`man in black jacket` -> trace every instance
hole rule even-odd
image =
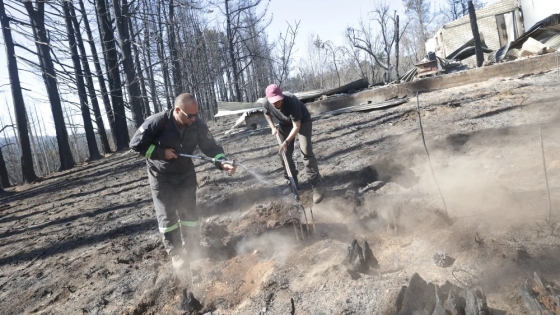
[[[173,266],[177,269],[184,267],[184,260],[182,246],[184,240],[186,249],[192,250],[200,242],[199,237],[200,230],[196,210],[196,195],[197,183],[194,165],[191,159],[178,156],[179,153],[192,155],[197,145],[204,154],[217,160],[225,160],[223,148],[216,143],[203,120],[198,119],[198,105],[193,95],[185,92],[176,98],[173,110],[169,110],[155,114],[147,118],[131,139],[130,148],[146,157],[147,170],[160,232],[163,233],[163,241],[167,252],[172,258]],[[231,174],[236,172],[236,166],[230,164],[216,162],[214,166]]]
[[[316,158],[313,152],[311,140],[312,130],[312,125],[311,116],[307,108],[298,98],[291,94],[282,92],[281,88],[275,84],[271,84],[266,88],[265,93],[267,101],[263,104],[265,116],[272,130],[272,135],[278,134],[282,142],[280,146],[279,150],[285,152],[291,172],[297,185],[297,171],[293,160],[294,142],[295,138],[298,137],[301,152],[303,156],[303,161],[308,179],[312,186],[313,190],[313,202],[318,203],[323,199],[323,195],[320,175]],[[272,116],[279,121],[279,129],[276,128],[272,120]],[[282,165],[284,164],[283,159],[280,158]],[[288,178],[286,172],[284,177]]]

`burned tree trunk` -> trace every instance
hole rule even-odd
[[[162,73],[164,81],[164,88],[166,101],[168,109],[172,109],[172,104],[168,89],[169,89],[169,76],[167,64],[163,42],[163,31],[162,27],[161,14],[157,14],[158,20],[158,55],[162,68]],[[161,9],[160,3],[158,0],[157,11],[161,13],[160,9]]]
[[[43,165],[40,164],[39,150],[36,142],[38,137],[36,128],[37,122],[31,115],[31,120],[29,114],[26,118],[27,122],[28,120],[28,125],[31,143],[31,147],[33,155],[33,159],[35,164],[35,167],[38,172],[38,176],[43,176],[47,173],[44,170]]]
[[[395,22],[395,60],[396,80],[398,84],[399,82],[399,52],[400,36],[400,32],[399,27],[400,29],[399,20],[399,15],[396,15]]]
[[[41,150],[43,153],[43,158],[46,168],[46,173],[44,174],[49,174],[53,172],[51,169],[50,162],[47,156],[47,152],[48,150],[45,144],[45,136],[47,133],[42,131],[42,126],[41,122],[42,122],[39,117],[40,117],[37,112],[37,106],[34,106],[34,111],[35,117],[34,119],[36,120],[38,127],[39,133],[41,136],[38,140],[40,144]]]
[[[69,46],[70,46],[72,60],[74,68],[74,72],[80,103],[83,122],[88,146],[90,160],[96,160],[101,158],[97,145],[89,108],[87,100],[87,95],[85,85],[83,80],[84,74],[80,62],[80,58],[76,46],[77,46],[75,38],[74,28],[72,24],[72,19],[70,14],[69,1],[63,1],[62,5],[66,22]]]
[[[173,82],[173,91],[176,96],[184,92],[182,85],[181,78],[181,73],[180,64],[178,59],[177,48],[175,37],[175,32],[174,9],[174,0],[169,0],[169,13],[168,33],[169,49],[170,53],[172,70]]]
[[[152,60],[151,53],[152,51],[150,47],[150,34],[148,26],[148,20],[146,16],[144,16],[144,48],[142,51],[144,55],[142,59],[144,63],[144,68],[148,69],[148,81],[150,85],[150,96],[154,105],[154,112],[159,112],[162,110],[160,101],[157,95],[156,85],[156,81],[154,77],[154,72],[152,68]]]
[[[98,24],[101,36],[101,41],[105,58],[105,63],[107,72],[114,118],[115,124],[115,133],[113,134],[116,144],[116,151],[128,148],[129,136],[122,89],[122,83],[121,83],[116,45],[116,43],[113,32],[113,27],[108,5],[107,0],[96,0],[96,9],[98,20]]]
[[[147,94],[142,68],[140,63],[139,52],[137,48],[138,41],[136,40],[136,36],[134,30],[131,20],[129,18],[129,24],[130,32],[132,37],[132,41],[137,44],[132,45],[134,53],[135,61],[134,61],[136,69],[137,76],[137,80],[138,80],[140,84],[141,96],[141,101],[144,119],[151,116],[151,111],[148,99]],[[136,19],[135,22],[136,24]]]
[[[10,79],[11,92],[13,99],[13,104],[15,111],[20,142],[21,154],[21,165],[24,182],[31,182],[37,179],[33,165],[33,160],[29,137],[26,110],[21,88],[14,46],[9,23],[10,21],[6,14],[3,0],[0,0],[0,20],[6,53],[9,77]]]
[[[234,36],[229,5],[230,0],[225,0],[225,9],[226,29],[227,43],[227,47],[232,69],[232,73],[233,87],[235,91],[234,100],[237,102],[242,102],[242,97],[239,80],[239,74],[238,67],[235,56],[235,49]]]
[[[80,9],[82,14],[82,19],[83,19],[86,32],[90,46],[91,53],[95,68],[96,74],[99,84],[100,90],[109,124],[112,135],[114,136],[116,132],[115,121],[108,92],[98,56],[97,49],[93,37],[88,18],[83,1],[84,0],[79,0]],[[111,152],[105,150],[106,153]]]
[[[131,48],[131,38],[129,30],[129,25],[128,21],[129,17],[129,6],[127,0],[113,0],[113,6],[120,43],[122,56],[123,69],[125,74],[127,90],[128,92],[130,106],[135,124],[137,128],[143,123],[144,119],[142,112],[142,97],[134,66]]]
[[[471,27],[474,39],[475,45],[475,50],[477,62],[477,67],[481,67],[483,65],[484,59],[478,27],[476,15],[474,6],[472,1],[468,1],[468,8],[470,20]]]
[[[2,149],[1,147],[0,149],[0,181],[1,187],[6,188],[7,188],[11,187],[5,161],[3,156]],[[2,2],[4,0],[0,0],[0,6],[3,5]],[[1,8],[0,8],[1,11],[3,9]],[[0,15],[1,17],[1,12]]]
[[[80,31],[80,26],[76,17],[75,11],[72,3],[68,2],[68,8],[70,11],[70,17],[75,31],[76,43],[80,52],[80,57],[83,67],[83,71],[89,96],[92,103],[93,112],[98,131],[104,153],[110,153],[111,151],[103,121],[101,114],[93,80],[92,72],[90,70],[85,48]]]
[[[58,88],[57,78],[53,62],[51,56],[50,42],[45,28],[44,13],[45,1],[37,1],[37,9],[34,8],[31,1],[25,1],[24,4],[29,16],[31,25],[33,26],[33,32],[41,68],[43,78],[51,107],[56,133],[58,147],[60,160],[60,166],[59,171],[70,169],[75,166],[71,151],[65,122],[63,113],[61,100]]]
[[[148,14],[149,14],[146,2],[146,0],[144,0],[143,13],[144,35],[143,42],[145,50],[143,48],[144,59],[143,57],[144,68],[147,69],[148,74],[147,74],[149,82],[150,90],[150,94],[154,108],[154,112],[160,112],[162,109],[162,107],[158,97],[156,88],[152,62],[151,57],[150,33],[150,25],[148,19]]]

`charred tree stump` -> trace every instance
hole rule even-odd
[[[465,315],[490,315],[488,307],[486,302],[486,298],[481,288],[477,287],[471,290],[467,290],[467,295],[465,311]]]
[[[180,310],[185,311],[189,314],[195,311],[199,311],[202,310],[203,306],[194,296],[192,292],[186,292],[188,291],[184,288],[182,293],[183,297],[180,307]]]
[[[447,312],[451,315],[462,315],[465,307],[465,301],[458,296],[452,291],[450,291],[447,299],[444,303],[444,307]]]
[[[402,300],[402,304],[397,306],[398,315],[427,314],[432,314],[435,308],[435,303],[436,301],[434,293],[436,289],[434,285],[425,281],[416,272],[410,279],[408,287],[405,287]]]
[[[369,245],[366,240],[364,243],[364,248],[363,248],[365,264],[369,267],[367,268],[378,268],[380,267],[378,262],[376,258],[374,257],[373,252],[369,246]]]
[[[520,291],[521,296],[530,315],[556,315],[560,314],[560,296],[559,291],[552,288],[547,288],[535,271],[532,278],[529,279],[521,286]]]
[[[433,315],[448,315],[445,313],[447,313],[442,302],[440,298],[440,295],[438,291],[438,287],[436,284],[435,289],[435,308],[432,314]]]
[[[489,309],[486,302],[486,298],[481,288],[477,287],[473,289],[463,289],[448,282],[444,285],[439,287],[422,279],[418,274],[414,274],[411,278],[408,286],[403,286],[397,298],[395,306],[397,315],[427,314],[428,315],[490,315]]]
[[[354,240],[347,250],[347,254],[343,262],[343,264],[347,266],[347,270],[351,277],[355,279],[359,278],[358,272],[363,272],[366,267],[362,249],[356,240]]]
[[[379,266],[377,259],[375,258],[371,249],[366,241],[363,248],[358,244],[357,240],[354,240],[350,246],[348,247],[346,256],[342,264],[347,266],[347,271],[354,280],[360,277],[358,273],[366,273],[372,268],[378,268]]]
[[[364,242],[364,248],[361,247],[357,240],[354,240],[348,248],[346,255],[342,264],[348,267],[349,272],[352,276],[352,272],[359,272],[363,273],[367,272],[371,268],[379,268],[379,264],[367,242]]]

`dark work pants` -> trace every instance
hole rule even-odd
[[[312,133],[312,122],[301,123],[301,127],[298,136],[300,150],[303,156],[303,161],[305,168],[305,170],[308,180],[313,186],[320,185],[320,175],[316,158],[313,152],[311,139]],[[288,146],[286,154],[290,170],[294,176],[297,176],[297,171],[293,159],[294,145],[295,141],[292,141]],[[282,141],[288,136],[294,125],[284,125],[280,124],[280,131],[279,135]],[[284,163],[282,157],[280,156],[281,165],[284,167]],[[286,171],[284,176],[287,176]]]
[[[163,240],[166,251],[170,254],[174,254],[181,248],[183,239],[186,242],[192,238],[196,239],[199,231],[198,220],[198,216],[196,212],[196,196],[197,184],[195,171],[193,167],[192,172],[180,177],[162,175],[148,169],[148,174],[159,230],[163,235]]]

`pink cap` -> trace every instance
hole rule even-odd
[[[276,84],[272,84],[266,87],[265,94],[269,102],[272,104],[283,99],[285,97],[284,96],[280,87]]]

